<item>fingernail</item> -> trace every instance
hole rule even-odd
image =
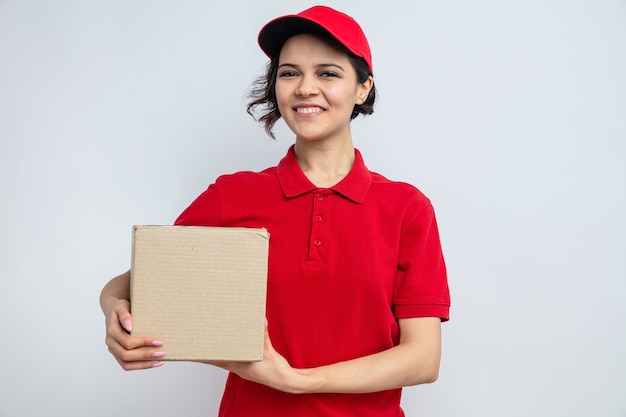
[[[164,342],[156,340],[155,339],[152,343],[152,346],[159,347],[164,345]]]
[[[161,361],[158,362],[156,362],[153,366],[153,368],[156,368],[161,366],[165,363]]]
[[[158,351],[153,353],[153,357],[158,358],[165,356],[166,353],[161,351]]]
[[[267,317],[266,319],[265,317],[265,329],[269,328],[268,327],[268,323],[269,325],[268,321]]]
[[[132,330],[132,324],[131,320],[127,319],[126,319],[123,324],[124,328],[129,332],[133,331]]]

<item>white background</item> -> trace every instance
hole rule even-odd
[[[452,320],[444,325],[444,349],[440,380],[434,385],[406,388],[403,402],[407,415],[446,417],[626,416],[626,140],[626,1],[611,0],[536,0],[509,2],[494,0],[345,1],[329,3],[357,18],[371,41],[379,100],[374,116],[353,122],[354,140],[372,170],[416,185],[432,199],[438,215],[453,297]],[[210,416],[217,410],[225,373],[204,365],[170,363],[157,370],[125,374],[107,351],[98,294],[107,280],[129,268],[132,224],[168,224],[220,174],[275,165],[293,139],[281,123],[276,143],[243,111],[249,84],[263,71],[266,60],[256,45],[256,32],[268,19],[311,6],[303,1],[241,2],[117,0],[0,1],[0,416]]]

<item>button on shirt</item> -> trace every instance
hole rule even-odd
[[[398,319],[413,317],[437,317],[448,320],[450,301],[445,268],[434,211],[430,202],[421,192],[409,184],[391,181],[367,169],[359,151],[355,150],[354,166],[346,177],[332,188],[319,188],[310,182],[299,167],[292,146],[279,165],[260,172],[241,172],[220,177],[179,216],[176,225],[264,227],[270,232],[270,250],[268,272],[267,311],[270,337],[274,346],[295,368],[307,368],[343,361],[386,350],[399,343]],[[368,394],[291,395],[245,380],[231,374],[228,379],[220,411],[223,417],[284,416],[401,416],[400,389]]]

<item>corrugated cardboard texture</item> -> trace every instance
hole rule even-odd
[[[266,229],[168,226],[134,226],[133,231],[133,249],[131,275],[131,306],[133,318],[133,335],[154,337],[164,342],[165,360],[246,361],[262,360],[264,329],[269,236]]]

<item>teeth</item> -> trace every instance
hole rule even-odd
[[[297,112],[302,113],[308,114],[321,112],[321,109],[317,107],[304,107],[300,108],[297,108]]]

